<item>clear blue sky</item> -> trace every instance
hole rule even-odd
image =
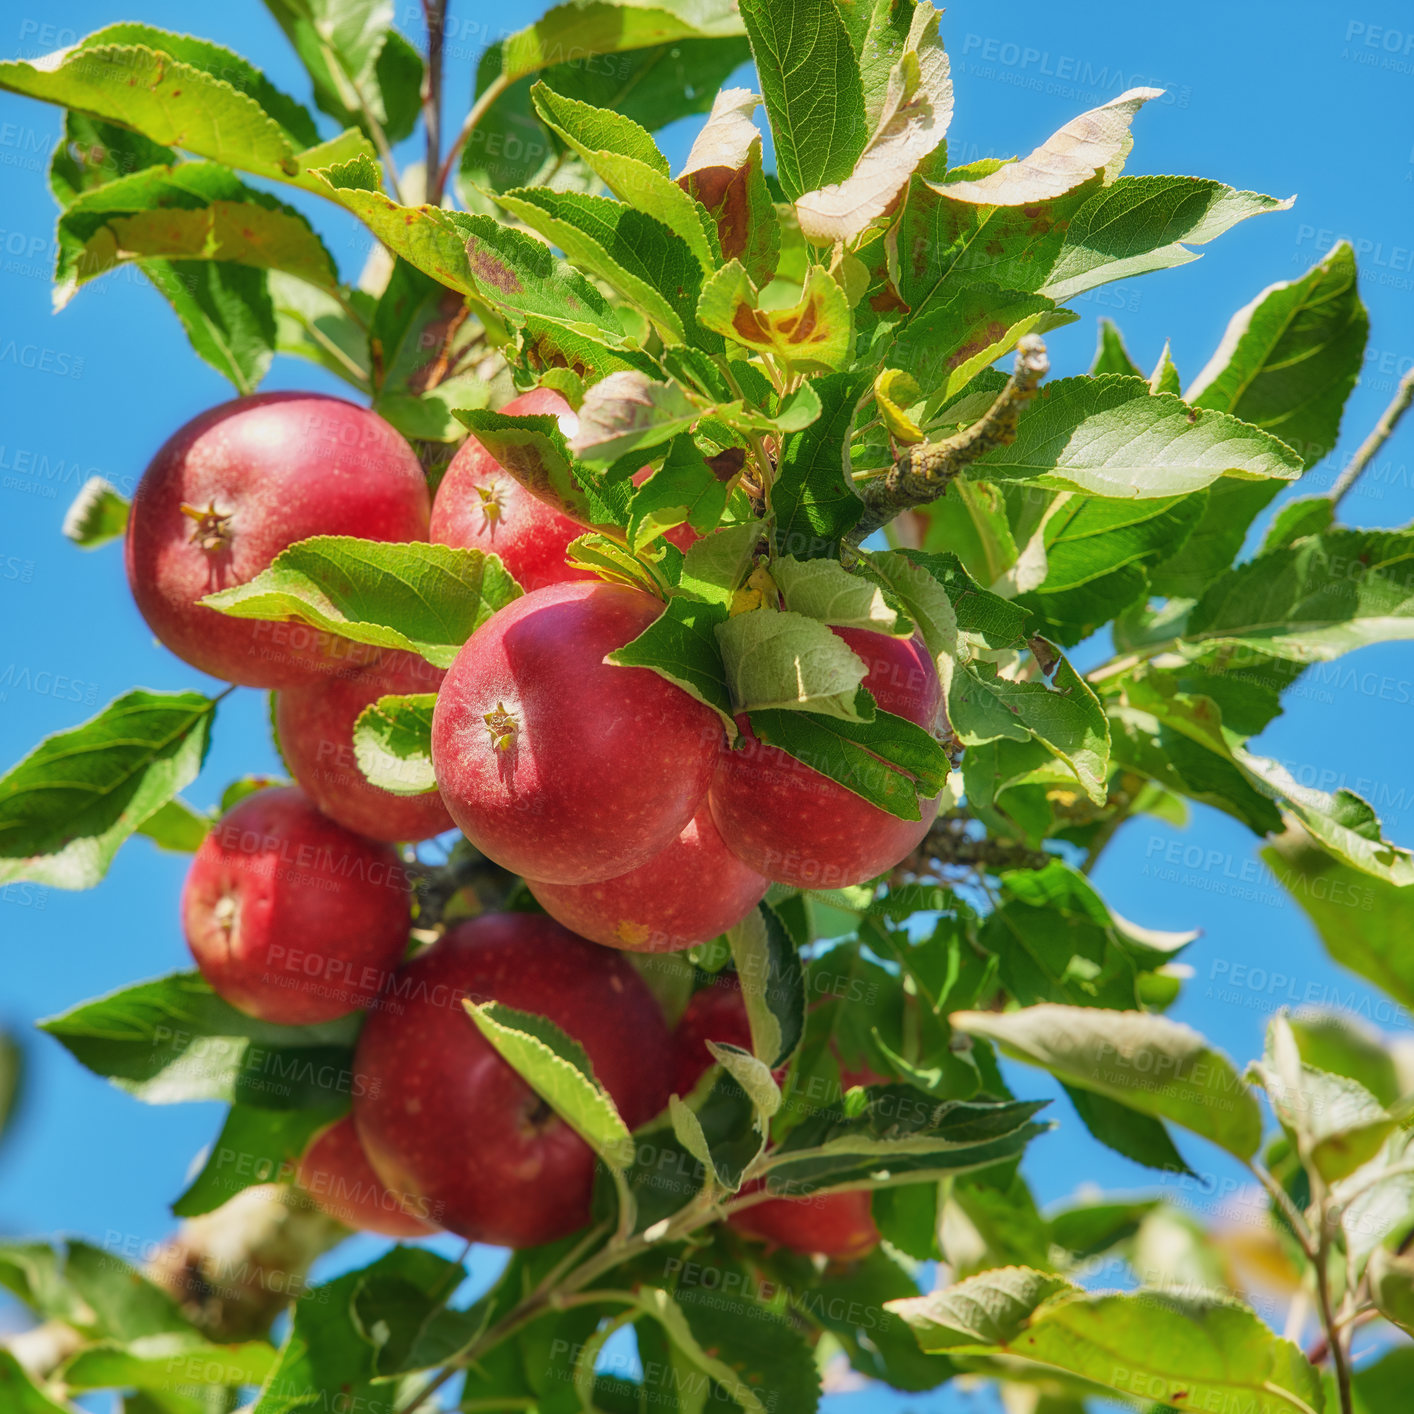
[[[1084,371],[1101,314],[1117,320],[1138,363],[1151,367],[1167,337],[1186,384],[1208,358],[1232,312],[1267,284],[1300,274],[1342,235],[1355,242],[1371,323],[1370,356],[1336,451],[1304,484],[1323,488],[1377,417],[1414,353],[1414,14],[1392,0],[1349,5],[1202,2],[1183,11],[1098,0],[1085,5],[955,0],[942,22],[957,91],[950,147],[954,162],[1027,151],[1072,115],[1139,83],[1169,90],[1138,116],[1130,172],[1196,174],[1281,196],[1299,194],[1294,210],[1242,224],[1187,267],[1097,291],[1079,305],[1084,321],[1051,336],[1057,374]],[[80,721],[127,687],[211,686],[152,642],[128,598],[118,547],[81,554],[59,536],[64,507],[83,478],[97,472],[127,491],[172,429],[231,392],[190,350],[172,314],[142,280],[109,275],[56,317],[49,312],[55,212],[43,174],[60,125],[57,110],[0,94],[0,735],[0,764],[12,763],[46,733]],[[1258,1051],[1267,1015],[1290,993],[1351,999],[1391,1030],[1411,1025],[1358,980],[1331,965],[1302,917],[1253,861],[1255,840],[1235,821],[1204,811],[1182,832],[1140,820],[1118,836],[1095,876],[1115,909],[1146,926],[1204,930],[1186,956],[1196,973],[1176,1011],[1243,1061]],[[166,1206],[219,1123],[218,1106],[145,1107],[84,1072],[55,1043],[31,1036],[29,1102],[0,1158],[0,1234],[117,1233],[157,1241],[172,1225]],[[76,894],[18,886],[0,892],[0,1020],[17,1027],[130,981],[189,964],[176,913],[185,860],[132,841],[98,891]],[[1311,676],[1256,745],[1312,785],[1354,787],[1374,800],[1395,840],[1414,843],[1414,654],[1399,645],[1366,649],[1343,661],[1356,675]],[[275,24],[254,0],[216,7],[167,0],[58,0],[9,7],[0,26],[0,55],[33,57],[120,18],[196,32],[248,55],[280,86],[305,99],[309,89]],[[1027,1169],[1040,1199],[1055,1203],[1086,1183],[1143,1188],[1151,1176],[1091,1142],[1061,1101],[1062,1131],[1036,1145]],[[243,690],[223,704],[208,765],[188,796],[208,807],[235,774],[273,768],[261,695]],[[1414,425],[1387,448],[1343,509],[1354,523],[1399,526],[1414,517]],[[486,25],[515,29],[538,13],[527,0],[452,0],[451,103],[464,104]],[[841,1395],[831,1412],[979,1410],[977,1400],[946,1390],[927,1397]],[[348,278],[356,277],[367,244],[354,222],[311,198],[304,202]],[[310,365],[277,358],[265,387],[338,390]],[[1194,1168],[1230,1175],[1215,1151],[1183,1141]],[[664,148],[677,161],[691,140],[691,127],[668,132]],[[1049,1093],[1036,1071],[1014,1076],[1020,1094]],[[416,36],[421,7],[399,0],[400,23]],[[341,1266],[373,1249],[360,1241],[330,1259]]]

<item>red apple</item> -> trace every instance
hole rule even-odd
[[[744,713],[738,719],[744,744],[732,750],[724,744],[709,796],[713,817],[725,843],[745,864],[770,879],[800,888],[829,889],[866,881],[890,869],[919,846],[936,816],[939,801],[920,801],[922,819],[908,822],[889,814],[785,752],[758,741]],[[868,665],[864,685],[873,693],[880,708],[932,730],[943,706],[937,672],[921,640],[894,638],[865,630],[833,629]]]
[[[353,1103],[358,1135],[375,1170],[389,1189],[425,1202],[443,1226],[468,1240],[522,1248],[550,1241],[581,1228],[589,1218],[595,1159],[587,1145],[495,1052],[463,1009],[463,1000],[492,1001],[547,1017],[582,1045],[595,1071],[631,1129],[645,1123],[666,1104],[670,1041],[658,1003],[624,956],[578,938],[539,914],[485,915],[462,923],[398,971],[363,1028],[354,1064],[363,1084]]]
[[[405,440],[375,413],[339,399],[310,393],[267,393],[227,402],[196,417],[172,435],[147,468],[133,501],[126,538],[127,575],[138,608],[156,636],[185,662],[226,681],[259,687],[286,687],[340,670],[377,652],[306,626],[229,617],[198,603],[205,594],[253,580],[286,546],[315,535],[334,534],[384,541],[425,539],[430,504],[421,467]]]
[[[638,636],[663,611],[661,602],[635,589],[597,581],[554,585],[529,593],[497,612],[464,645],[441,687],[433,719],[431,751],[439,788],[452,817],[479,851],[509,870],[551,884],[583,884],[618,877],[645,863],[677,839],[701,805],[723,733],[715,713],[652,670],[605,664],[604,656]]]
[[[691,996],[673,1033],[673,1064],[670,1091],[683,1097],[690,1093],[704,1073],[716,1062],[706,1045],[707,1041],[729,1044],[750,1052],[752,1048],[749,1020],[735,973],[723,973]]]
[[[855,1260],[868,1254],[880,1242],[880,1234],[872,1218],[870,1193],[867,1189],[765,1200],[732,1214],[727,1222],[737,1231],[798,1252],[819,1254],[838,1260]]]
[[[362,1148],[351,1116],[345,1116],[322,1130],[313,1138],[298,1166],[296,1180],[320,1209],[346,1226],[400,1239],[424,1236],[436,1231],[434,1224],[408,1211],[407,1206],[433,1217],[427,1204],[407,1199],[407,1205],[378,1179]]]
[[[734,1229],[793,1250],[844,1259],[861,1257],[878,1245],[879,1234],[872,1220],[869,1191],[860,1191],[765,1200],[730,1216],[729,1223]],[[673,1035],[674,1054],[672,1092],[686,1096],[714,1061],[705,1044],[709,1040],[751,1050],[749,1021],[737,978],[729,973],[693,994]],[[867,1069],[841,1072],[841,1089],[876,1082],[881,1078]],[[746,1186],[744,1193],[759,1191],[759,1182]]]
[[[358,767],[353,745],[353,727],[360,713],[381,695],[435,693],[445,674],[413,653],[386,652],[378,659],[324,681],[281,691],[276,695],[275,720],[281,754],[295,779],[323,813],[346,828],[373,839],[388,841],[419,841],[453,828],[453,823],[436,790],[416,795],[396,795],[371,784]]]
[[[324,1022],[369,1005],[400,959],[408,941],[410,922],[408,882],[397,850],[355,834],[323,816],[301,789],[287,787],[259,791],[238,802],[213,828],[194,856],[182,896],[184,932],[198,966],[216,993],[239,1010],[267,1021],[292,1025]]]
[[[722,843],[705,801],[676,841],[635,870],[615,878],[590,884],[547,884],[527,879],[528,888],[548,913],[574,932],[597,943],[636,952],[677,951],[714,938],[736,924],[758,904],[770,883],[738,860]]]
[[[530,590],[559,582],[590,579],[589,572],[571,568],[565,561],[566,547],[588,529],[533,494],[500,465],[475,437],[469,437],[454,457],[441,483],[432,508],[429,538],[439,543],[497,554],[523,588]],[[509,415],[555,415],[569,437],[577,430],[578,420],[569,403],[552,388],[536,388],[510,401],[500,410]]]

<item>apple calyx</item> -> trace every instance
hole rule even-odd
[[[194,522],[190,543],[195,544],[208,553],[215,554],[226,549],[231,539],[231,514],[217,511],[213,499],[204,510],[184,502],[180,507],[182,513]]]
[[[508,751],[514,744],[520,726],[515,718],[499,700],[496,709],[483,715],[483,719],[495,750],[500,751]]]
[[[481,503],[481,510],[488,528],[494,526],[502,517],[504,511],[495,487],[476,486],[476,491]]]

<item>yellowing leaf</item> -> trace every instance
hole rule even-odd
[[[916,168],[942,141],[951,118],[953,103],[948,60],[936,33],[941,11],[922,3],[915,10],[905,51],[889,73],[886,95],[876,128],[848,179],[802,195],[795,203],[801,229],[808,239],[820,244],[854,241],[876,219],[886,213],[898,199]]]
[[[741,262],[734,259],[705,283],[696,312],[700,323],[751,349],[774,355],[788,368],[811,372],[839,370],[848,362],[853,332],[852,312],[843,290],[822,266],[810,267],[799,302],[789,308],[762,309],[757,289]]]
[[[1057,198],[1104,170],[1107,177],[1115,176],[1132,143],[1130,123],[1141,104],[1162,94],[1162,89],[1136,88],[1071,120],[1025,158],[1004,165],[991,174],[971,180],[928,185],[950,199],[988,206],[1020,206]]]

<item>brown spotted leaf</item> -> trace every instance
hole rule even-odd
[[[940,12],[925,4],[915,10],[905,50],[890,70],[876,129],[848,179],[802,195],[795,204],[802,231],[810,241],[825,245],[855,241],[872,222],[893,208],[915,170],[943,141],[952,113],[953,99],[948,60],[936,33]]]
[[[847,364],[851,350],[853,327],[852,313],[845,292],[822,266],[810,267],[799,303],[784,309],[762,309],[758,302],[758,291],[741,262],[733,260],[704,285],[697,312],[700,323],[747,347],[776,357],[785,367],[806,372],[837,371]]]
[[[695,140],[677,184],[700,203],[715,220],[723,257],[740,261],[755,284],[764,285],[774,273],[780,245],[779,223],[762,168],[762,135],[751,117],[760,98],[746,88],[719,91],[708,121]]]
[[[1087,181],[1101,170],[1112,180],[1132,144],[1130,125],[1140,105],[1162,93],[1161,89],[1135,88],[1071,120],[1029,155],[977,179],[940,183],[934,188],[954,200],[992,206],[1019,206],[1054,199]]]

